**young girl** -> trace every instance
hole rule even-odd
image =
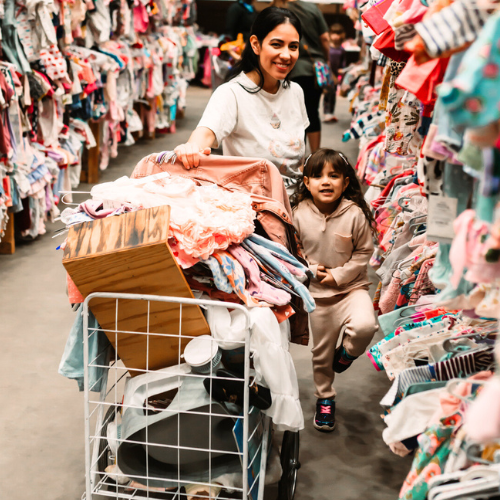
[[[319,430],[329,432],[335,428],[335,390],[332,385],[336,374],[344,371],[364,352],[378,328],[371,299],[368,292],[367,266],[373,250],[372,231],[374,219],[363,197],[360,185],[354,170],[342,153],[329,149],[320,149],[305,161],[303,181],[295,199],[294,223],[300,240],[305,258],[316,277],[311,282],[310,291],[316,302],[316,309],[310,316],[313,344],[313,370],[317,401],[313,427]],[[343,335],[342,345],[336,348],[341,331]]]

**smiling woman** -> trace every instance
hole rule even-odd
[[[299,19],[289,10],[272,7],[262,11],[252,27],[251,35],[242,55],[242,59],[233,69],[227,82],[216,89],[211,98],[200,122],[187,143],[177,147],[175,151],[186,168],[198,167],[200,154],[209,154],[211,146],[223,145],[223,155],[264,158],[274,163],[282,175],[289,194],[293,193],[301,175],[300,169],[305,153],[305,130],[309,124],[302,89],[295,83],[289,81],[288,76],[297,61],[302,30]]]

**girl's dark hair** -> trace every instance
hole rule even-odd
[[[376,223],[371,210],[365,200],[360,183],[357,177],[354,169],[343,154],[331,149],[323,148],[318,150],[307,159],[304,166],[303,177],[316,177],[320,175],[326,163],[330,163],[335,171],[340,174],[349,179],[349,184],[342,195],[347,199],[352,201],[361,208],[369,224],[373,234],[376,235]],[[306,199],[312,199],[312,195],[305,185],[303,178],[296,193],[291,200],[293,206],[297,206],[302,201]]]
[[[286,9],[274,7],[268,7],[259,13],[252,26],[249,38],[255,34],[261,45],[268,34],[281,24],[291,24],[297,31],[300,39],[302,35],[301,23],[295,14]],[[249,93],[257,93],[262,89],[264,82],[264,76],[259,64],[259,56],[254,53],[249,40],[248,40],[243,51],[241,60],[233,66],[226,77],[226,81],[230,81],[242,72],[247,73],[256,70],[260,77],[259,86],[255,89],[248,89],[244,87]],[[288,87],[290,83],[287,75],[283,82],[284,89]]]

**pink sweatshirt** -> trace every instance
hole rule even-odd
[[[344,198],[337,209],[331,214],[326,216],[322,214],[310,199],[303,200],[293,212],[294,225],[298,233],[304,256],[307,261],[312,272],[316,275],[318,264],[330,268],[338,287],[324,286],[317,279],[312,279],[309,290],[314,298],[324,298],[346,293],[354,289],[369,285],[367,270],[369,260],[374,250],[372,236],[369,225],[363,212],[355,203]]]

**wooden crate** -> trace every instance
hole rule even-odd
[[[174,258],[168,245],[169,207],[162,206],[76,225],[70,228],[62,263],[84,297],[94,292],[134,293],[192,298],[192,292]],[[133,333],[115,333],[115,318],[117,314],[117,329],[123,332],[146,332],[148,327],[147,315],[148,301],[120,300],[118,310],[114,299],[93,299],[90,304],[91,310],[113,345],[118,341],[117,353],[134,376],[133,369],[157,369],[178,364],[180,339],[182,352],[189,339],[178,337],[174,338],[149,335],[149,360],[147,360],[147,336]],[[149,316],[149,333],[179,335],[180,316],[179,304],[151,302]],[[182,306],[182,336],[196,336],[211,333],[199,306]]]

